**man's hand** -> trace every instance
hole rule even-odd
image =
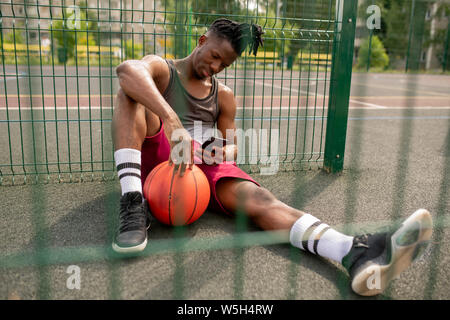
[[[194,162],[193,140],[190,135],[188,131],[183,127],[179,118],[175,118],[168,121],[164,122],[164,129],[165,133],[170,145],[170,150],[169,165],[175,165],[174,172],[178,171],[180,168],[180,176],[183,176],[187,168],[192,169]]]
[[[237,150],[236,145],[232,144],[230,145],[226,145],[222,147],[218,146],[212,146],[205,149],[199,148],[195,151],[195,156],[201,159],[205,164],[210,165],[214,165],[222,163],[225,161],[235,161],[236,157],[236,152]]]

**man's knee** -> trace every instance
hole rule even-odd
[[[254,201],[262,205],[268,205],[273,203],[276,199],[274,195],[268,190],[265,188],[261,187],[257,187],[253,189],[252,198]]]
[[[145,125],[145,108],[141,105],[125,94],[123,90],[120,87],[117,93],[115,106],[114,108],[113,121],[116,122],[120,120],[125,120],[139,123],[139,125]]]
[[[248,188],[247,192],[241,194],[247,199],[244,199],[246,206],[249,211],[255,211],[261,213],[266,211],[262,209],[269,209],[276,204],[277,200],[275,196],[268,190],[266,188],[253,185],[252,187]]]
[[[125,93],[120,87],[119,89],[116,96],[116,102],[115,109],[117,108],[136,107],[137,105],[135,101],[125,94]]]

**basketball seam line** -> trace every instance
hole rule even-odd
[[[172,192],[173,183],[175,176],[175,170],[172,170],[172,175],[170,187],[169,192],[169,200],[168,204],[169,218],[169,222],[171,226],[175,225],[172,223],[171,216],[171,210]]]
[[[195,204],[191,215],[187,221],[186,222],[188,225],[189,223],[189,222],[192,218],[194,216],[198,200],[198,193],[197,182],[195,176],[195,174],[192,170],[193,179],[194,177],[195,187],[196,194],[195,199]]]

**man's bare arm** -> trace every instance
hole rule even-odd
[[[166,73],[167,75],[167,66],[164,60],[157,56],[151,55],[145,57],[140,60],[128,60],[121,63],[116,69],[120,87],[127,96],[146,107],[157,115],[158,115],[164,122],[179,118],[162,96],[155,81],[157,79]]]

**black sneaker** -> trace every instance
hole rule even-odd
[[[130,192],[123,195],[120,200],[119,229],[112,245],[114,251],[121,253],[127,253],[138,252],[144,250],[147,244],[147,231],[150,226],[150,216],[147,201],[142,202],[142,194],[138,192]]]
[[[391,280],[396,277],[410,266],[412,262],[416,259],[427,245],[431,237],[432,231],[432,219],[430,213],[424,209],[419,209],[403,222],[394,232],[363,235],[354,238],[353,245],[349,253],[343,258],[342,263],[349,273],[352,280],[351,286],[354,292],[360,295],[367,296],[372,296],[382,293],[386,288]]]

